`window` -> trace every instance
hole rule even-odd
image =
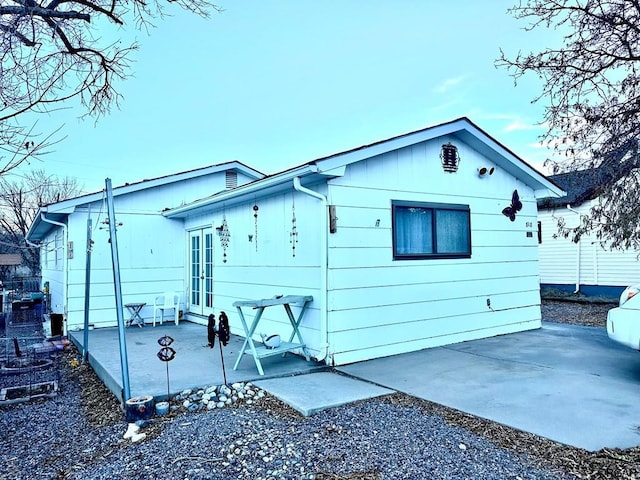
[[[392,201],[393,249],[394,259],[454,258],[469,258],[471,254],[471,243],[470,210],[468,205],[425,203],[396,201]]]

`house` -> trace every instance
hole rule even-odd
[[[113,201],[118,230],[120,266],[124,302],[139,302],[147,304],[142,314],[148,317],[152,315],[153,298],[169,290],[186,292],[184,269],[184,231],[180,223],[167,221],[162,214],[163,209],[187,203],[207,195],[261,178],[263,174],[238,162],[230,162],[120,186],[113,189]],[[106,198],[104,192],[96,192],[42,207],[27,234],[27,241],[40,244],[42,287],[47,293],[50,311],[64,316],[65,330],[81,328],[84,323],[84,309],[87,251],[91,250],[90,293],[91,323],[96,327],[113,326],[116,318],[113,272],[107,220]],[[87,246],[88,219],[91,219],[92,244]],[[182,306],[186,299],[181,298]]]
[[[469,120],[462,118],[326,157],[185,203],[176,202],[167,210],[168,201],[149,187],[136,198],[132,195],[117,196],[116,215],[123,225],[118,228],[124,301],[150,301],[154,292],[173,289],[184,292],[184,318],[205,325],[209,313],[227,312],[233,334],[244,334],[234,302],[270,298],[280,295],[302,295],[314,297],[299,328],[311,356],[332,366],[479,338],[541,327],[539,284],[536,200],[561,195],[565,192]],[[105,260],[100,271],[91,274],[92,324],[114,325],[113,300],[106,294],[94,298],[94,278],[106,293],[112,280]],[[79,270],[70,275],[67,314],[68,328],[80,327],[84,285]],[[283,310],[266,309],[258,333],[289,335],[291,329]],[[154,232],[123,214],[138,209],[141,200],[155,227]],[[53,230],[41,238],[54,247]],[[86,232],[86,227],[77,222],[67,228]],[[32,242],[43,226],[30,230]],[[80,217],[86,221],[88,214],[85,206]],[[91,218],[99,217],[92,207]]]
[[[572,237],[566,238],[558,233],[558,220],[562,218],[569,229],[579,225],[583,216],[588,215],[591,208],[598,204],[598,185],[600,181],[597,170],[591,169],[554,175],[549,178],[566,191],[568,195],[558,198],[543,198],[538,201],[538,217],[540,228],[540,275],[541,287],[586,294],[617,298],[626,286],[637,283],[640,279],[638,272],[640,265],[637,252],[630,250],[611,250],[601,244],[594,234],[582,235],[576,243]]]

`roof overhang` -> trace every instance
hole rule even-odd
[[[293,179],[297,177],[301,180],[301,184],[305,186],[312,185],[324,180],[328,177],[336,177],[344,173],[344,169],[335,169],[329,172],[320,173],[316,165],[306,164],[235,188],[231,190],[227,190],[183,206],[164,211],[163,215],[168,218],[179,219],[201,214],[220,208],[225,208],[250,201],[254,201],[256,197],[265,198],[289,190],[293,190]]]
[[[320,159],[315,161],[318,166],[318,171],[323,172],[395,150],[440,137],[451,136],[458,139],[494,162],[497,167],[517,178],[534,190],[536,198],[553,197],[560,197],[566,193],[561,188],[477,126],[467,118],[463,117],[440,125],[409,133]]]
[[[67,210],[51,212],[47,212],[47,207],[42,207],[39,211],[34,221],[30,227],[26,235],[26,239],[31,242],[41,242],[53,228],[58,228],[60,223],[66,224],[68,215],[74,211],[74,208],[70,211]]]
[[[453,121],[406,134],[318,159],[294,168],[191,203],[180,207],[166,210],[162,214],[168,218],[183,218],[203,214],[209,211],[251,201],[258,197],[266,197],[291,188],[294,177],[299,177],[302,185],[309,185],[344,175],[347,165],[419,143],[442,137],[453,136],[495,163],[497,167],[510,174],[533,189],[536,198],[559,197],[566,194],[561,188],[497,141],[466,118],[461,118]]]
[[[101,202],[104,197],[104,190],[64,200],[47,206],[41,207],[33,223],[27,232],[26,239],[32,242],[40,242],[56,225],[45,220],[50,220],[57,223],[66,223],[68,215],[72,214],[76,208],[96,202]],[[251,178],[257,179],[264,178],[264,174],[237,161],[225,162],[227,163],[218,164],[155,178],[147,179],[137,182],[114,187],[112,191],[114,197],[148,189],[159,186],[186,180],[196,177],[224,171],[236,171],[244,174]]]

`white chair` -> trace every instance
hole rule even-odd
[[[156,297],[154,301],[153,316],[153,327],[156,323],[157,312],[160,311],[160,324],[162,324],[164,319],[164,311],[173,309],[175,312],[175,324],[178,325],[179,321],[179,307],[180,297],[177,293],[173,292],[165,292],[164,294]]]

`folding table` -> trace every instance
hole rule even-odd
[[[129,311],[131,315],[130,319],[127,323],[127,327],[136,324],[140,327],[144,327],[144,319],[140,316],[140,312],[147,303],[129,303],[124,305]]]
[[[245,332],[246,337],[233,369],[236,370],[248,346],[253,357],[257,368],[260,375],[264,375],[263,367],[259,359],[271,356],[285,353],[292,350],[301,349],[307,361],[311,360],[301,334],[299,330],[299,326],[308,306],[313,299],[313,296],[301,296],[290,295],[286,296],[278,296],[268,299],[237,301],[232,304],[237,308],[238,313]],[[288,342],[281,342],[280,346],[275,348],[269,348],[263,345],[256,346],[252,338],[263,315],[265,308],[279,305],[283,306],[293,330]],[[250,307],[257,310],[256,314],[250,326],[248,325],[241,307]],[[301,311],[296,319],[291,309],[291,305],[301,306]],[[295,336],[298,342],[293,342]]]

